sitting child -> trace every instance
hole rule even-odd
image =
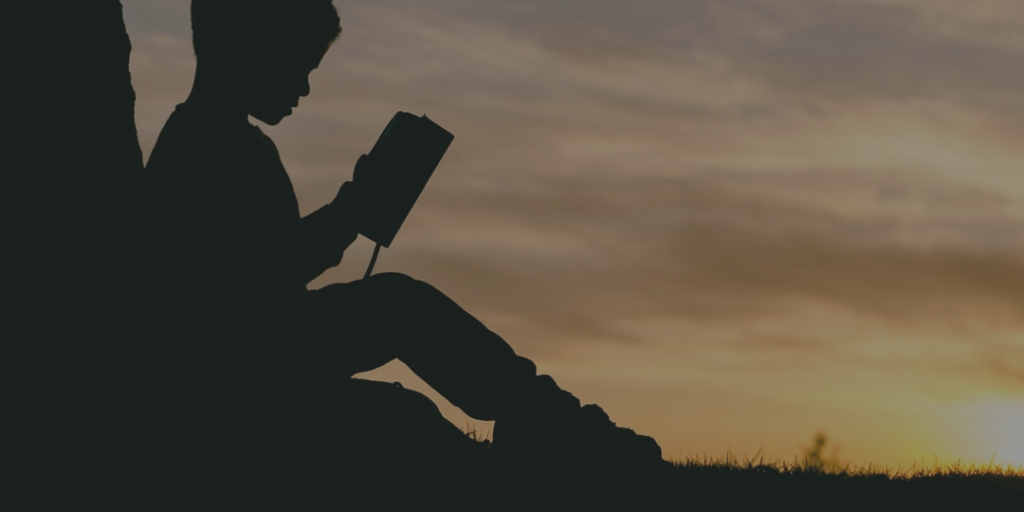
[[[496,421],[494,447],[530,446],[554,432],[589,431],[588,438],[636,451],[651,460],[660,460],[660,450],[654,440],[614,426],[597,406],[581,407],[579,401],[537,370],[531,361],[517,355],[507,343],[434,287],[401,274],[380,274],[361,280],[307,291],[306,284],[340,261],[345,250],[355,239],[360,197],[358,180],[343,184],[332,202],[301,218],[293,187],[272,140],[249,122],[249,117],[276,126],[311,91],[308,78],[340,33],[339,17],[330,0],[192,0],[193,40],[197,63],[192,93],[168,118],[146,166],[160,237],[159,253],[167,262],[164,283],[168,306],[189,325],[202,325],[203,337],[190,336],[194,345],[179,348],[181,364],[212,369],[256,358],[281,371],[319,369],[350,376],[399,359],[440,394],[474,418]],[[372,162],[364,156],[356,165],[356,174],[373,171]]]

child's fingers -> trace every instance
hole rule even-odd
[[[356,163],[353,174],[353,181],[358,181],[360,177],[369,173],[370,172],[368,168],[371,166],[371,160],[368,154],[363,154],[358,158]]]

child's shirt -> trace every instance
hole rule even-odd
[[[161,268],[154,269],[171,294],[179,295],[189,314],[207,315],[220,320],[248,322],[266,315],[273,315],[305,290],[307,283],[340,261],[346,243],[337,208],[328,205],[302,219],[291,182],[273,142],[256,127],[246,122],[206,114],[184,103],[173,112],[161,132],[146,167],[159,238],[154,246]]]

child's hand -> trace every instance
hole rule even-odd
[[[331,206],[346,225],[357,226],[361,210],[360,205],[361,196],[359,193],[359,185],[355,182],[344,182],[341,186],[335,198],[331,203]]]
[[[372,169],[371,158],[365,154],[360,156],[356,163],[352,181],[343,183],[332,203],[351,214],[357,213],[358,207],[364,196],[361,191],[366,185],[368,175],[374,171]]]
[[[365,183],[367,179],[366,176],[372,173],[373,161],[369,155],[363,153],[356,162],[353,174],[353,182],[360,183],[360,182]]]
[[[367,176],[373,172],[372,158],[365,154],[359,157],[354,168],[352,181],[343,183],[331,204],[337,212],[343,223],[351,228],[353,232],[358,231],[361,215],[364,209],[362,205],[366,195],[362,191],[367,181]]]

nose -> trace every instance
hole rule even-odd
[[[310,84],[307,76],[302,81],[300,85],[299,92],[300,97],[307,97],[310,93]]]

